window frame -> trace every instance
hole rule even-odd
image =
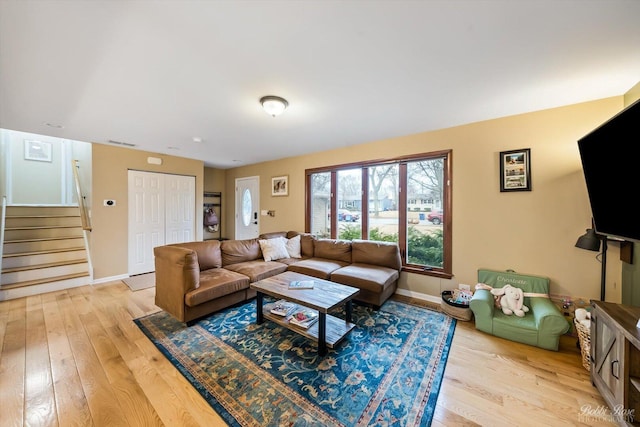
[[[452,149],[415,154],[386,159],[381,159],[305,169],[305,232],[311,232],[311,178],[314,173],[331,173],[330,209],[331,215],[331,238],[337,238],[338,232],[337,197],[337,171],[361,168],[362,172],[362,208],[361,223],[362,239],[368,240],[369,222],[369,190],[368,167],[399,164],[398,179],[398,243],[400,247],[403,271],[449,279],[453,277],[452,268],[453,263],[452,256],[452,194],[453,190],[452,181]],[[443,264],[441,268],[418,265],[408,263],[406,251],[409,225],[407,221],[407,176],[406,171],[408,163],[424,160],[439,159],[443,159],[443,189],[442,206],[444,214],[442,223],[443,231]]]

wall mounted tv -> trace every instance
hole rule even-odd
[[[605,236],[631,241],[640,242],[640,210],[636,207],[640,199],[640,99],[579,140],[578,145],[596,232]]]

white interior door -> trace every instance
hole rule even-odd
[[[179,243],[191,241],[195,240],[194,217],[195,219],[195,177],[191,176],[169,175],[165,175],[165,244]]]
[[[235,239],[239,240],[255,238],[259,236],[259,177],[254,177],[240,178],[236,180],[235,207]]]
[[[128,175],[128,204],[129,208],[128,257],[128,275],[135,275],[155,271],[155,267],[153,249],[157,246],[172,243],[177,243],[195,240],[195,177],[172,175],[158,173],[129,170]]]
[[[129,275],[151,272],[155,270],[153,251],[154,247],[165,244],[165,223],[164,176],[160,174],[129,170],[128,176],[129,236],[128,240],[129,252]]]

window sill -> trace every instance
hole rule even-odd
[[[451,279],[454,275],[440,270],[420,268],[421,267],[415,267],[403,266],[402,269],[403,272],[431,276],[446,279]]]

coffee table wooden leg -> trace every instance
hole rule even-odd
[[[257,292],[256,299],[256,305],[257,309],[256,316],[256,323],[258,324],[262,324],[264,320],[263,311],[263,293],[259,292]]]
[[[320,312],[318,320],[319,324],[318,325],[318,353],[321,357],[327,354],[326,335],[326,313]]]
[[[350,300],[346,302],[345,307],[345,320],[347,323],[351,323],[352,321],[352,300]]]

